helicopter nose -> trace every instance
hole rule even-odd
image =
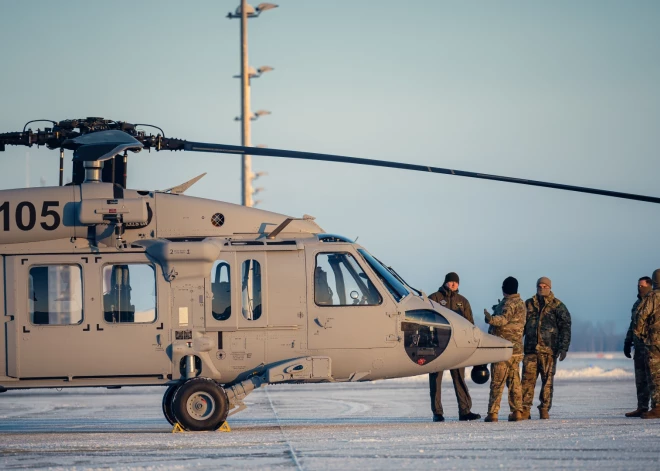
[[[513,344],[507,340],[503,339],[503,338],[488,334],[483,334],[480,342],[478,348],[483,349],[513,349]]]
[[[489,363],[494,363],[503,361],[507,361],[511,358],[513,351],[513,344],[505,339],[488,334],[482,334],[482,335],[478,346],[470,357],[469,357],[456,368],[470,366],[483,365]]]

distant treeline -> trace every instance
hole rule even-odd
[[[608,352],[619,351],[623,349],[623,344],[625,339],[626,331],[621,331],[619,326],[618,330],[614,321],[599,322],[583,321],[574,318],[572,322],[572,338],[570,347],[570,351],[577,352]]]

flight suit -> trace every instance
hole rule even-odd
[[[443,286],[438,291],[430,295],[429,298],[434,301],[460,315],[474,325],[474,322],[471,307],[467,299],[458,293],[458,291],[452,291]],[[472,403],[468,388],[465,379],[465,368],[459,368],[450,370],[450,371],[458,403],[459,416],[465,415],[470,413],[472,407]],[[434,415],[444,415],[441,399],[441,384],[444,371],[429,374],[429,380],[432,411]]]

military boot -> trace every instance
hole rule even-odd
[[[531,413],[529,408],[523,408],[521,415],[521,420],[530,420],[531,418]]]
[[[631,412],[625,413],[625,417],[641,417],[643,413],[647,412],[648,410],[649,409],[641,408],[637,408],[636,410]]]
[[[513,411],[515,412],[510,413],[508,417],[508,421],[513,422],[523,420],[522,413],[518,411]]]
[[[540,419],[545,420],[549,419],[549,411],[546,409],[540,409],[539,411],[540,415]]]
[[[484,421],[487,422],[498,422],[498,415],[493,413],[488,413]]]
[[[482,415],[471,412],[469,412],[465,414],[459,414],[459,421],[469,421],[476,420],[481,418],[481,416]]]
[[[641,416],[642,419],[656,419],[660,418],[660,406],[656,406],[648,411],[642,413]]]

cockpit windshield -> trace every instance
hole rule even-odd
[[[410,292],[397,276],[396,276],[381,263],[364,249],[358,249],[358,251],[373,270],[381,281],[396,300],[397,302],[407,296]]]

